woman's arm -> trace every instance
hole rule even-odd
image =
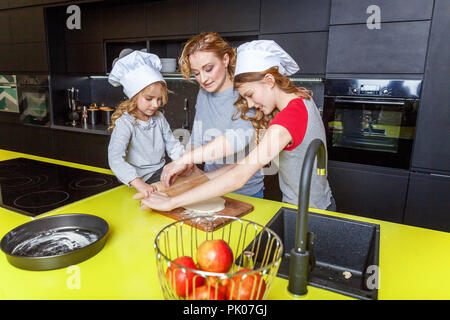
[[[176,160],[170,163],[164,167],[161,177],[161,181],[165,187],[169,187],[174,178],[189,168],[191,168],[193,164],[201,163],[223,158],[234,153],[233,148],[224,135],[222,135],[204,145],[197,147],[187,147],[185,153]]]
[[[259,170],[279,154],[291,141],[291,136],[287,130],[283,127],[278,125],[273,125],[267,131],[265,136],[255,149],[251,151],[249,155],[234,165],[224,167],[218,170],[220,174],[212,174],[208,177],[212,179],[197,187],[175,197],[171,198],[164,194],[159,192],[154,192],[146,199],[141,201],[148,207],[159,210],[169,211],[175,208],[183,206],[226,194],[240,188]]]

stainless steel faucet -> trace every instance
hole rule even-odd
[[[289,280],[288,289],[292,294],[299,295],[303,295],[307,293],[307,285],[309,273],[315,260],[312,253],[314,242],[314,235],[308,232],[308,214],[311,179],[314,162],[317,154],[317,171],[318,175],[326,175],[326,152],[324,144],[320,139],[315,139],[310,144],[306,152],[302,168],[300,180],[297,217],[296,222],[295,244],[290,253],[289,272]]]

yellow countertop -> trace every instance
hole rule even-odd
[[[109,223],[110,229],[105,246],[97,255],[73,267],[47,271],[27,271],[16,268],[9,264],[4,254],[0,253],[0,299],[163,299],[156,270],[156,259],[153,245],[157,233],[165,226],[174,220],[153,212],[140,210],[138,201],[130,199],[135,190],[123,185],[118,187],[49,212],[37,217],[68,213],[90,213],[101,217]],[[450,299],[450,233],[441,232],[338,213],[311,209],[311,211],[328,215],[379,224],[381,230],[380,234],[379,299]],[[282,206],[295,207],[278,202],[259,199],[233,194],[227,196],[253,204],[254,211],[246,215],[246,219],[265,225]],[[0,238],[13,228],[33,219],[0,207]],[[0,150],[0,161],[18,157],[23,157],[105,173],[112,171],[77,164],[2,150]],[[269,299],[295,299],[287,291],[287,280],[276,277],[268,296]],[[345,296],[325,290],[308,286],[308,294],[298,299],[352,299]]]

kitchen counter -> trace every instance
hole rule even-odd
[[[4,254],[0,253],[0,299],[163,299],[157,274],[155,252],[153,246],[156,234],[165,226],[175,220],[149,211],[140,211],[138,201],[131,200],[134,190],[123,185],[44,214],[38,217],[68,213],[90,213],[101,217],[109,223],[110,229],[105,246],[98,254],[74,267],[70,267],[48,271],[27,271],[16,268],[9,264]],[[442,232],[332,212],[311,209],[312,212],[373,223],[380,225],[380,260],[379,299],[450,299],[450,233]],[[253,204],[254,211],[246,215],[246,219],[265,225],[282,206],[295,207],[278,202],[248,197],[235,194],[230,194],[226,196]],[[31,220],[31,218],[0,207],[0,237],[15,227]],[[112,174],[109,170],[13,152],[0,150],[0,161],[21,157],[50,162],[98,172]],[[276,277],[267,299],[295,299],[287,291],[287,280]],[[352,299],[346,296],[309,286],[307,295],[296,299]]]

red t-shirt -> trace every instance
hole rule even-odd
[[[277,114],[274,118],[270,123],[268,127],[275,124],[282,126],[287,129],[290,134],[292,139],[291,143],[286,146],[284,150],[290,151],[296,148],[303,140],[307,129],[308,117],[308,113],[305,105],[302,98],[296,98],[291,100],[285,108]]]

